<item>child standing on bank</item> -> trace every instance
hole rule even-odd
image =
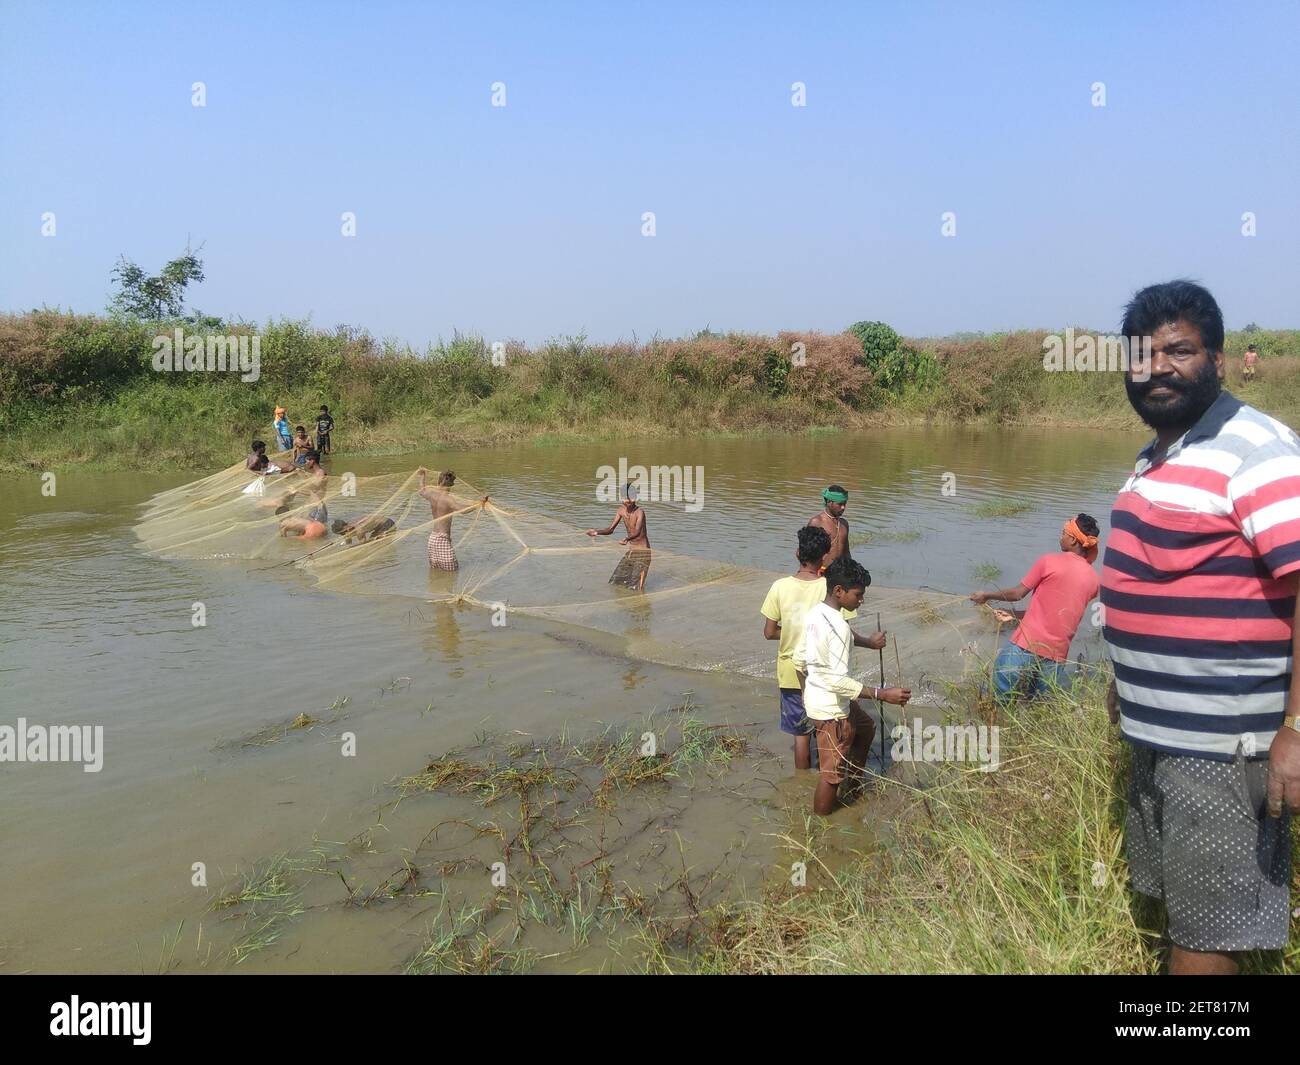
[[[334,422],[329,412],[328,406],[322,405],[316,421],[316,450],[323,455],[329,455],[331,448],[331,438]]]

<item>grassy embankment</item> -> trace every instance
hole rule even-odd
[[[808,888],[783,884],[758,902],[733,908],[722,925],[728,931],[717,949],[688,965],[696,970],[739,973],[1155,973],[1165,964],[1160,905],[1130,892],[1123,848],[1127,747],[1107,720],[1103,705],[1105,678],[1099,675],[1075,689],[1018,709],[1001,721],[1000,769],[986,773],[972,767],[944,766],[924,792],[892,782],[865,802],[890,804],[891,837],[875,852],[832,871],[817,868],[816,852],[791,839],[790,859],[809,863]],[[1251,954],[1242,965],[1246,972],[1300,974],[1300,921],[1295,921],[1286,951]],[[656,952],[654,969],[681,969],[683,962]],[[1293,873],[1292,898],[1300,900],[1300,864]],[[1292,837],[1300,836],[1300,819],[1295,820]]]
[[[272,408],[284,404],[293,423],[309,425],[321,402],[329,404],[338,424],[335,442],[346,454],[394,454],[431,448],[696,433],[821,432],[882,424],[990,422],[1136,428],[1116,374],[1043,371],[1043,331],[909,342],[908,357],[929,368],[923,373],[875,370],[853,334],[703,335],[688,339],[595,345],[576,337],[530,350],[519,344],[507,344],[505,366],[495,366],[483,339],[459,337],[421,352],[345,328],[324,332],[299,322],[225,326],[215,332],[259,334],[262,377],[255,383],[242,383],[235,373],[157,373],[150,367],[153,337],[170,332],[175,323],[147,323],[43,311],[0,317],[0,470],[18,471],[88,464],[102,468],[214,468],[243,454],[252,435],[269,438]],[[1245,392],[1258,406],[1294,423],[1300,416],[1300,331],[1251,332],[1263,356],[1260,379]],[[806,344],[806,364],[791,365],[794,343]],[[1245,349],[1245,335],[1232,334],[1227,347],[1235,355]],[[1228,385],[1239,387],[1239,360],[1234,358]]]

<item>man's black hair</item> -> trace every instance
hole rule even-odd
[[[805,526],[798,531],[798,540],[797,559],[802,564],[812,564],[818,562],[831,549],[831,537],[822,529],[815,526]]]
[[[1075,522],[1081,532],[1089,536],[1099,536],[1099,526],[1095,518],[1085,513],[1080,513],[1075,517]]]
[[[859,587],[864,589],[870,585],[871,579],[869,572],[862,565],[846,555],[841,555],[826,569],[825,576],[828,593],[838,585],[847,591]]]
[[[305,461],[314,461],[319,463],[320,459],[320,455],[318,451],[314,450],[305,451],[303,456]]]
[[[1125,337],[1151,336],[1160,326],[1179,321],[1185,321],[1197,327],[1203,344],[1210,353],[1217,353],[1223,350],[1224,330],[1222,314],[1216,301],[1206,288],[1189,280],[1180,279],[1146,287],[1135,294],[1125,308],[1121,331]]]
[[[252,451],[256,452],[265,450],[266,446],[265,442],[261,440],[253,440],[251,446]]]
[[[305,434],[306,430],[304,425],[299,425],[295,427],[295,432],[300,432]]]
[[[842,486],[838,484],[830,484],[826,490],[830,492],[835,492],[847,495],[847,490]]]
[[[328,413],[328,406],[326,405],[321,405],[320,410],[325,412]]]

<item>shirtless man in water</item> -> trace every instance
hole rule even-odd
[[[295,472],[288,468],[283,468],[275,464],[271,463],[266,453],[266,443],[260,440],[253,440],[251,446],[251,450],[246,459],[246,470],[257,473],[282,473]]]
[[[808,525],[823,529],[831,537],[831,548],[821,560],[819,569],[823,573],[839,557],[852,558],[849,546],[849,526],[842,516],[846,508],[848,495],[846,490],[838,484],[832,484],[821,493],[825,504],[824,509],[808,521]]]
[[[308,509],[305,516],[292,516],[280,521],[280,536],[300,535],[306,538],[319,538],[327,534],[329,519],[326,505],[327,473],[319,464],[319,454],[313,450],[307,452],[300,470],[307,479],[306,490],[310,495],[312,505]],[[275,513],[281,513],[290,506],[297,490],[282,497]]]
[[[457,499],[450,490],[455,483],[455,474],[451,470],[439,473],[437,486],[430,488],[427,484],[428,469],[421,467],[417,470],[420,480],[419,495],[429,502],[433,519],[432,530],[428,539],[429,564],[432,569],[458,571],[458,562],[450,536],[452,516],[459,508]]]
[[[307,511],[307,519],[327,526],[329,521],[326,503],[326,495],[328,475],[321,465],[319,453],[311,449],[304,456],[303,464],[301,468],[307,479],[306,487],[311,496],[313,506]]]
[[[626,535],[619,543],[630,547],[611,576],[608,582],[637,591],[643,591],[650,564],[651,554],[646,527],[646,514],[637,504],[637,488],[630,483],[624,487],[622,503],[611,524],[603,530],[587,529],[586,534],[592,537],[612,534],[621,521],[624,526]]]

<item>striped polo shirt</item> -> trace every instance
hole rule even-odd
[[[1300,570],[1300,440],[1291,429],[1223,391],[1194,426],[1154,464],[1155,441],[1139,454],[1134,471],[1117,497],[1103,563],[1101,601],[1104,608],[1104,635],[1114,667],[1123,735],[1133,743],[1176,754],[1232,761],[1240,744],[1247,757],[1263,758],[1283,719],[1291,677],[1291,644],[1296,600],[1293,574]]]

